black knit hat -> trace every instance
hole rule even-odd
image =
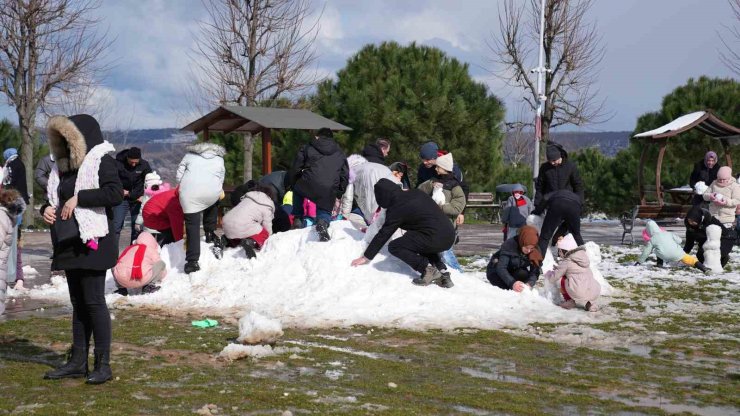
[[[130,159],[141,159],[141,149],[137,147],[133,147],[128,150],[126,157]]]
[[[546,156],[548,161],[554,161],[561,158],[562,156],[560,149],[557,146],[553,145],[548,145],[546,149]]]

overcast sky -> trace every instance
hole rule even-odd
[[[662,97],[691,77],[708,76],[731,77],[731,73],[719,60],[720,41],[718,33],[726,32],[722,25],[735,25],[727,0],[596,0],[590,16],[603,36],[606,54],[601,64],[597,87],[613,117],[606,123],[590,126],[590,130],[632,130],[639,114],[659,109]],[[101,94],[113,109],[105,118],[104,127],[133,128],[180,127],[189,122],[183,118],[185,107],[184,91],[194,40],[198,33],[198,21],[206,17],[200,0],[104,0],[99,12],[114,41],[109,55],[115,59],[115,66],[108,74]],[[494,68],[487,42],[498,29],[499,0],[313,0],[317,10],[323,8],[316,46],[318,58],[315,70],[323,76],[330,76],[343,67],[347,59],[365,44],[393,40],[405,45],[412,41],[441,48],[450,55],[470,64],[471,75],[488,85],[492,93],[503,99],[507,106],[508,118],[512,118],[519,107],[518,92],[504,85],[490,74]],[[0,107],[0,115],[17,122],[14,111],[8,107]]]

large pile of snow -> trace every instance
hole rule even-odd
[[[227,249],[222,260],[215,259],[206,244],[202,242],[201,271],[190,275],[183,274],[185,255],[182,242],[165,246],[161,256],[170,268],[159,292],[146,295],[122,297],[109,293],[107,300],[113,306],[144,306],[184,311],[204,310],[213,315],[240,316],[249,311],[255,311],[293,327],[322,327],[364,325],[418,329],[467,327],[480,328],[524,327],[533,322],[570,322],[597,321],[604,318],[599,314],[563,310],[552,303],[553,296],[541,289],[517,293],[496,288],[489,284],[482,272],[459,273],[451,270],[454,288],[446,289],[435,286],[419,287],[410,283],[417,273],[383,249],[371,264],[352,268],[350,262],[362,254],[366,246],[365,235],[345,221],[331,223],[332,241],[320,243],[313,229],[295,230],[274,235],[255,259],[247,259],[241,249]],[[32,290],[30,296],[68,302],[67,288],[63,278],[54,278],[51,284]],[[106,285],[110,293],[115,289],[110,274]]]

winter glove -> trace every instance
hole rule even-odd
[[[642,264],[638,261],[637,260],[634,264],[634,266],[639,266]]]

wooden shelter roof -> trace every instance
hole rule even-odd
[[[196,134],[207,129],[213,132],[243,132],[258,133],[266,129],[283,129],[316,130],[323,128],[328,128],[334,131],[343,130],[351,130],[351,128],[307,110],[275,108],[267,107],[250,107],[225,105],[219,107],[184,127],[183,130],[192,131]]]
[[[635,135],[634,138],[659,139],[672,137],[689,130],[695,128],[705,134],[718,139],[736,137],[740,137],[740,128],[735,127],[723,121],[718,117],[709,111],[697,111],[680,117],[667,124],[652,130]]]

